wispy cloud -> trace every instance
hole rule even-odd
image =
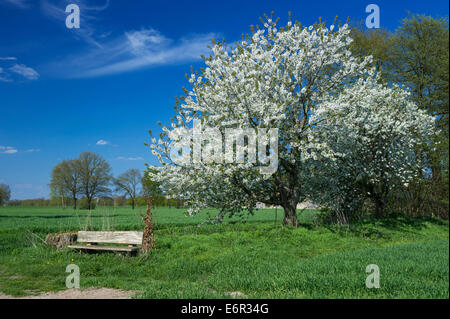
[[[2,65],[0,68],[0,81],[5,82],[11,82],[16,79],[24,78],[30,80],[37,80],[39,77],[39,73],[35,70],[33,68],[29,67],[24,64],[20,64],[16,63],[17,59],[16,57],[0,57],[0,61]]]
[[[110,1],[108,0],[103,1],[103,4],[95,5],[89,4],[84,0],[55,0],[51,1],[45,0],[39,0],[40,8],[42,12],[47,18],[58,21],[61,27],[65,27],[65,21],[67,17],[67,14],[64,9],[70,4],[77,4],[82,13],[80,16],[80,22],[82,27],[78,29],[74,28],[69,30],[74,36],[94,46],[101,47],[101,46],[96,40],[96,30],[94,27],[93,22],[98,18],[95,14],[108,8]],[[28,0],[0,0],[0,3],[6,3],[22,9],[29,9],[34,1]]]
[[[0,154],[14,154],[18,152],[18,150],[16,148],[8,146],[0,146]]]
[[[87,5],[85,1],[77,0],[67,0],[59,1],[58,4],[53,4],[46,0],[41,0],[41,9],[45,16],[58,21],[65,22],[67,15],[65,9],[68,4],[78,4],[81,13],[80,18],[80,24],[82,27],[78,29],[74,28],[69,30],[74,36],[86,42],[99,48],[101,48],[101,44],[96,39],[96,30],[92,22],[98,18],[91,13],[97,13],[106,9],[109,7],[109,0],[106,0],[104,4],[96,6]],[[66,25],[63,22],[62,27]]]
[[[13,5],[17,7],[22,9],[26,9],[30,7],[30,5],[29,0],[2,0],[2,2]]]
[[[8,78],[8,75],[2,70],[4,69],[0,67],[0,81],[4,82],[8,82],[12,81]]]
[[[39,73],[32,68],[27,66],[23,64],[14,64],[13,66],[9,68],[9,70],[26,78],[26,79],[33,80],[37,80],[39,77]]]
[[[23,153],[29,153],[40,152],[40,149],[25,149],[27,150],[19,151],[16,147],[6,146],[0,146],[0,154],[8,154]]]
[[[101,139],[97,141],[96,144],[97,145],[101,145],[101,146],[110,144],[111,143],[105,140]]]
[[[100,13],[109,7],[109,0],[100,1],[95,5],[84,0],[40,0],[40,9],[47,18],[57,21],[61,28],[65,27],[65,21],[67,17],[65,9],[68,4],[77,4],[82,12],[80,19],[81,28],[67,29],[72,35],[90,45],[58,61],[52,61],[44,66],[40,66],[39,72],[47,73],[55,76],[67,78],[83,78],[96,77],[124,73],[157,66],[190,63],[200,60],[202,54],[208,54],[207,46],[213,38],[219,38],[220,34],[212,33],[192,34],[177,38],[171,38],[150,27],[139,30],[130,30],[117,34],[112,29],[106,30],[97,22],[103,18]],[[39,73],[23,64],[17,63],[8,73],[13,72],[20,74],[29,79],[35,79],[39,78]],[[31,4],[24,0],[2,0],[6,1],[15,2],[17,6]],[[0,81],[6,82],[12,78],[0,73]],[[16,61],[16,57],[5,57],[0,59],[6,61]]]
[[[52,66],[55,72],[62,70],[76,70],[71,74],[60,74],[61,76],[78,78],[93,77],[122,73],[155,66],[193,62],[201,59],[201,55],[208,52],[207,46],[213,38],[219,37],[215,33],[201,34],[196,34],[184,37],[176,40],[168,38],[156,30],[150,28],[134,31],[125,32],[120,36],[101,44],[102,48],[95,48],[85,53],[80,53],[75,56],[69,57],[64,61],[54,63]],[[61,68],[62,64],[66,67]],[[71,66],[69,69],[67,65]]]
[[[116,160],[131,161],[140,161],[145,159],[142,157],[125,157],[119,156],[121,157],[117,157]]]

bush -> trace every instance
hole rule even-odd
[[[449,202],[448,198],[449,194],[449,186],[448,179],[424,179],[416,181],[405,187],[391,193],[389,199],[387,209],[390,213],[399,214],[405,214],[410,217],[416,217],[420,216],[435,217],[448,220],[449,216]]]
[[[333,224],[344,225],[348,225],[350,222],[365,219],[370,219],[373,215],[370,209],[366,209],[363,205],[363,208],[350,212],[348,211],[344,212],[343,210],[337,209],[325,208],[321,208],[315,217],[314,222],[315,225],[328,225]]]
[[[85,210],[89,209],[88,204],[87,198],[83,197],[80,202],[80,209],[84,209]],[[95,199],[91,201],[91,210],[92,210],[96,208],[96,201]]]

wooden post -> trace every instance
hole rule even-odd
[[[152,198],[148,196],[147,201],[147,209],[145,215],[142,215],[143,220],[145,227],[144,225],[144,230],[142,246],[142,250],[143,252],[147,252],[153,249],[154,248],[156,243],[153,229],[152,214],[151,210],[152,206]]]

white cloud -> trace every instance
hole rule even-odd
[[[97,144],[95,145],[107,145],[111,143],[105,140],[101,139],[95,143]]]
[[[38,72],[32,68],[27,66],[24,64],[13,63],[18,59],[15,57],[10,56],[8,57],[0,57],[0,62],[2,62],[2,67],[0,67],[0,81],[5,82],[11,82],[17,78],[23,77],[29,80],[37,80],[40,76]],[[7,67],[8,65],[9,63],[9,67]]]
[[[64,77],[77,78],[94,77],[129,72],[134,70],[143,69],[155,66],[176,64],[197,61],[201,59],[201,55],[208,53],[207,45],[210,44],[212,38],[216,38],[219,36],[213,33],[192,35],[175,40],[165,36],[158,31],[151,28],[135,31],[131,31],[125,32],[120,36],[101,44],[101,48],[94,48],[84,53],[79,53],[64,60],[52,63],[49,67],[51,72]],[[73,73],[67,73],[70,69]],[[64,70],[64,74],[59,73]]]
[[[0,154],[14,154],[18,152],[18,150],[16,148],[8,146],[0,146]]]
[[[0,146],[0,154],[14,154],[19,152],[19,151],[16,147],[6,146]],[[40,149],[26,149],[28,150],[20,151],[22,154],[22,152],[27,153],[40,152]]]
[[[9,70],[22,76],[30,80],[35,80],[39,78],[39,74],[33,69],[23,64],[14,64],[13,66],[9,68]]]
[[[143,160],[145,159],[142,157],[125,157],[119,156],[121,157],[117,157],[116,160],[134,161],[138,161]]]
[[[125,32],[125,35],[129,43],[130,51],[137,55],[143,55],[147,54],[151,52],[151,47],[157,45],[164,46],[168,45],[172,41],[164,36],[156,30],[152,29],[144,29],[140,31]]]

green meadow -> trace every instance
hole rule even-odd
[[[156,247],[151,253],[129,257],[110,253],[88,254],[65,249],[57,250],[43,243],[48,233],[83,230],[144,230],[140,214],[144,212],[144,207],[133,210],[129,207],[97,207],[93,212],[52,207],[0,207],[0,292],[16,297],[66,289],[66,266],[73,263],[79,266],[81,288],[104,287],[135,291],[135,298],[229,298],[237,293],[240,298],[449,298],[449,222],[431,218],[408,218],[399,216],[380,220],[366,220],[355,222],[346,227],[319,223],[316,210],[298,211],[300,223],[299,228],[281,227],[282,209],[259,209],[253,216],[226,218],[222,224],[205,223],[206,219],[217,214],[215,210],[205,210],[195,217],[185,216],[184,210],[172,208],[154,208]],[[367,288],[365,284],[368,274],[365,267],[370,264],[377,264],[380,270],[380,288]]]

